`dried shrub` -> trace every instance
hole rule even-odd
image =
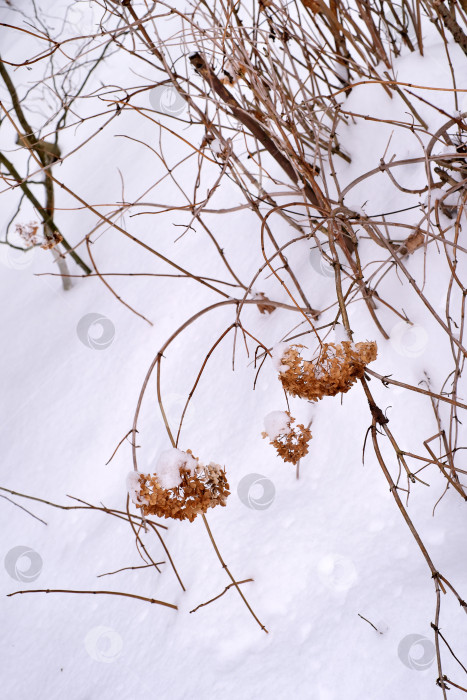
[[[354,344],[345,340],[341,344],[323,343],[318,356],[315,360],[309,361],[303,359],[300,354],[301,345],[291,346],[284,354],[281,359],[281,365],[286,367],[280,373],[280,377],[283,387],[289,394],[313,401],[320,399],[324,396],[334,396],[340,392],[344,393],[348,391],[355,382],[364,375],[366,365],[377,358],[377,347],[376,342],[362,342]]]
[[[157,474],[139,474],[139,490],[136,506],[141,509],[144,515],[150,514],[161,517],[192,521],[200,514],[217,505],[225,506],[227,497],[230,493],[225,471],[221,466],[213,463],[206,465],[201,465],[196,457],[197,464],[194,471],[180,466],[180,484],[172,488],[163,488],[160,483]],[[186,452],[192,456],[190,450]]]
[[[275,447],[279,456],[286,462],[290,462],[295,465],[303,457],[309,452],[308,444],[312,437],[311,430],[302,424],[292,427],[292,425],[295,421],[295,418],[291,416],[289,412],[285,412],[289,417],[288,428],[288,432],[277,436],[274,440],[270,440],[270,444]],[[262,432],[262,438],[270,438],[267,432]]]

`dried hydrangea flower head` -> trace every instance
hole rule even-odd
[[[289,394],[313,401],[320,399],[324,396],[334,396],[340,392],[344,393],[348,391],[355,382],[364,375],[366,365],[377,358],[377,347],[376,342],[360,342],[355,344],[349,341],[343,341],[339,343],[323,343],[316,359],[309,361],[302,359],[300,352],[302,345],[293,345],[287,348],[282,352],[278,368],[283,387]]]
[[[30,222],[25,224],[17,223],[15,226],[16,232],[26,243],[28,249],[32,247],[40,245],[44,249],[52,249],[63,240],[62,235],[55,231],[49,231],[46,238],[43,232],[39,233],[39,222]]]
[[[144,515],[150,514],[161,517],[193,521],[199,513],[205,513],[208,509],[218,505],[225,506],[227,497],[230,493],[225,471],[220,465],[211,462],[207,465],[201,464],[197,458],[193,456],[190,450],[186,452],[173,448],[162,453],[157,463],[155,474],[130,473],[127,483],[129,493],[136,506],[141,509]]]
[[[308,444],[312,437],[311,431],[302,424],[292,427],[296,419],[291,416],[289,412],[279,411],[273,411],[263,418],[266,430],[262,433],[262,437],[270,439],[270,444],[275,447],[280,457],[286,462],[290,462],[295,465],[304,456],[308,453]]]

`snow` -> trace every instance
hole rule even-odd
[[[336,74],[342,82],[343,83],[344,83],[349,80],[348,79],[348,71],[347,67],[336,61],[337,62],[333,62],[333,69]]]
[[[210,144],[210,147],[212,151],[216,156],[220,156],[223,152],[225,148],[225,146],[221,141],[219,138],[214,138]]]
[[[291,398],[291,414],[306,424],[313,409],[313,441],[296,477],[258,435],[258,420],[285,400],[278,376],[291,324],[285,309],[264,317],[249,306],[242,317],[274,351],[255,380],[254,343],[248,356],[238,341],[233,373],[231,338],[224,339],[210,358],[182,427],[178,449],[167,450],[167,432],[158,410],[156,380],[152,377],[143,403],[136,440],[139,470],[146,474],[153,467],[168,489],[177,482],[180,463],[195,466],[187,448],[225,465],[231,491],[226,507],[211,509],[208,520],[217,544],[236,580],[254,579],[241,589],[269,633],[261,631],[234,589],[190,615],[194,607],[220,594],[231,581],[219,563],[200,516],[193,523],[164,521],[160,532],[187,589],[183,592],[153,531],[139,534],[160,569],[131,569],[99,579],[97,575],[146,564],[129,523],[102,511],[87,510],[67,495],[125,513],[127,493],[135,495],[137,473],[124,481],[133,461],[130,441],[123,442],[109,465],[108,459],[131,426],[145,372],[168,337],[191,316],[219,297],[191,279],[111,277],[119,295],[151,319],[152,327],[129,312],[96,278],[74,280],[72,291],[64,293],[58,279],[36,274],[55,271],[50,253],[36,249],[19,261],[0,249],[2,388],[2,487],[79,510],[64,510],[1,492],[45,521],[46,525],[3,498],[0,513],[4,558],[18,545],[35,550],[42,563],[26,584],[20,572],[32,566],[23,555],[13,572],[2,570],[2,693],[10,699],[87,700],[209,700],[213,698],[328,700],[437,700],[436,662],[418,671],[400,659],[397,651],[410,634],[432,641],[435,604],[431,576],[395,505],[368,440],[362,465],[363,439],[370,421],[366,397],[357,385],[340,400],[324,399],[315,407]],[[161,175],[151,153],[120,135],[132,134],[157,147],[158,132],[135,113],[123,111],[117,120],[53,172],[91,202],[121,201],[123,173],[126,201],[136,201]],[[409,327],[377,301],[377,313],[390,338],[378,337],[378,358],[371,368],[417,385],[428,377],[438,392],[451,368],[450,350],[437,325],[403,278],[387,274],[377,292],[399,302],[415,326]],[[432,515],[446,483],[431,465],[424,471],[431,486],[413,486],[408,509],[439,571],[446,572],[464,598],[467,590],[466,506],[450,488]],[[167,416],[173,435],[205,355],[235,317],[234,304],[198,319],[164,354],[161,373],[162,397],[172,395]],[[129,231],[197,273],[221,278],[224,272],[214,249],[198,229],[172,243],[190,217],[181,210],[158,216],[123,216]],[[372,379],[371,387],[402,450],[413,451],[439,429],[429,399],[397,387],[386,388]],[[259,223],[254,215],[240,210],[224,218],[206,215],[233,266],[249,277],[264,263],[258,240]],[[394,126],[352,120],[339,127],[339,139],[352,154],[352,164],[337,163],[344,185],[378,164]],[[104,271],[166,273],[171,269],[122,236],[101,228],[92,252]],[[395,62],[399,79],[418,84],[450,85],[444,45],[432,37],[423,57],[403,53]],[[382,174],[353,188],[345,202],[360,211],[381,212],[417,204],[421,197],[403,195]],[[407,107],[375,85],[354,87],[344,104],[349,111],[407,120]],[[411,256],[406,265],[443,310],[447,264],[433,245],[426,254]],[[306,241],[287,255],[314,306],[324,309],[334,281],[310,266]],[[60,224],[75,244],[98,223],[96,218],[58,190]],[[81,342],[75,329],[85,314],[97,312],[111,320],[117,332],[105,350]],[[465,664],[467,636],[458,603],[443,595],[442,627]],[[178,611],[119,596],[55,594],[5,595],[27,588],[125,591],[174,603]],[[92,85],[134,82],[139,66],[126,55],[102,64]],[[355,341],[375,338],[376,329],[362,302],[348,305]],[[423,153],[409,130],[394,133],[390,153]],[[264,276],[254,284],[271,299],[290,302],[276,279]],[[60,135],[64,151],[70,150],[89,133],[86,123]],[[185,203],[167,178],[154,193],[154,201]],[[238,202],[234,189],[220,187],[210,206],[228,207]],[[467,86],[463,53],[449,45],[461,89]],[[15,57],[21,40],[4,32],[1,55]],[[449,93],[418,92],[453,113]],[[421,103],[416,106],[434,131],[441,123],[435,111]],[[175,164],[183,151],[176,138],[169,140],[165,155]],[[2,194],[6,221],[15,213],[17,195]],[[408,169],[407,185],[423,181],[424,163]],[[254,509],[266,485],[275,487],[269,507]],[[219,173],[216,164],[205,164],[204,185],[213,185]],[[36,67],[16,71],[19,84],[29,86]],[[455,661],[443,650],[443,671],[456,678]],[[399,465],[384,441],[381,447],[394,475]],[[250,499],[241,497],[242,480],[253,475]],[[289,226],[278,221],[279,241],[290,240]],[[194,169],[191,161],[179,169],[188,183]],[[465,416],[460,412],[460,443],[465,445]],[[368,262],[370,241],[362,241],[360,255]],[[333,309],[318,322],[332,324],[337,312]],[[404,219],[411,224],[421,215],[417,209]],[[8,123],[2,122],[2,138],[8,139]],[[359,614],[376,624],[377,633]],[[458,396],[467,396],[464,382]],[[450,414],[440,407],[444,422]],[[32,220],[25,206],[24,221]]]
[[[181,481],[180,468],[188,470],[194,475],[197,464],[197,460],[191,455],[176,448],[172,448],[162,452],[159,457],[155,468],[155,472],[162,488],[167,489],[175,488],[180,485]]]
[[[126,479],[126,485],[130,498],[134,504],[141,504],[142,500],[140,494],[140,472],[134,471],[129,472]]]
[[[289,366],[281,363],[284,356],[290,348],[291,344],[285,342],[281,342],[274,345],[271,353],[273,365],[276,371],[280,373],[285,372],[289,369]]]
[[[345,341],[348,341],[349,339],[348,335],[344,327],[341,323],[337,323],[334,328],[334,341],[336,344],[340,344]]]
[[[270,441],[275,441],[280,435],[285,436],[291,432],[289,415],[285,412],[276,410],[269,413],[264,417],[264,422],[265,430],[269,437]]]

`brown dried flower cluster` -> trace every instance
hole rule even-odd
[[[44,249],[50,249],[54,247],[64,239],[58,232],[52,232],[45,240],[41,233],[39,233],[39,224],[36,222],[30,222],[25,224],[15,224],[16,232],[27,244],[28,248],[39,245]]]
[[[59,233],[55,231],[50,233],[40,247],[46,250],[49,250],[53,248],[57,245],[63,240],[63,236]]]
[[[141,509],[144,515],[152,514],[161,517],[193,521],[199,513],[205,513],[208,509],[217,505],[225,506],[227,497],[230,493],[225,471],[219,465],[212,463],[206,466],[198,463],[194,474],[188,469],[180,468],[181,485],[168,489],[162,488],[158,480],[157,474],[141,474],[139,478],[140,488],[138,499],[142,504],[136,506]]]
[[[348,341],[344,341],[340,344],[324,343],[317,358],[311,361],[304,360],[300,354],[301,345],[291,346],[282,357],[281,363],[289,368],[279,374],[283,387],[289,394],[313,401],[320,399],[324,396],[334,396],[340,392],[344,393],[348,391],[355,382],[364,375],[366,365],[377,358],[377,347],[376,342],[361,342],[354,344]]]
[[[23,224],[18,222],[15,226],[16,233],[24,240],[28,247],[32,247],[41,243],[39,234],[38,236],[39,225],[36,221]]]
[[[280,457],[286,462],[290,462],[295,465],[303,457],[309,452],[308,444],[312,437],[311,430],[302,424],[292,427],[292,423],[295,423],[295,418],[291,416],[289,412],[286,412],[290,419],[288,425],[290,430],[287,434],[279,435],[275,440],[270,440],[270,444],[275,447]],[[267,438],[269,437],[267,432],[262,432],[262,437]]]

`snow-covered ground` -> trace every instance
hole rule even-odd
[[[396,506],[368,440],[362,465],[363,440],[371,420],[365,395],[358,384],[341,399],[327,397],[314,406],[291,398],[291,414],[306,425],[312,419],[313,438],[296,480],[295,468],[282,462],[261,434],[267,413],[288,409],[272,361],[266,361],[253,391],[255,344],[238,338],[233,372],[231,332],[213,352],[188,410],[178,447],[225,466],[232,492],[225,507],[208,511],[207,518],[221,554],[237,580],[254,579],[241,589],[269,634],[260,629],[233,587],[219,599],[191,613],[196,606],[220,594],[230,582],[215,553],[201,518],[188,522],[159,521],[169,529],[161,531],[187,592],[183,592],[153,531],[142,538],[161,571],[138,569],[96,579],[101,574],[142,564],[129,522],[95,510],[63,510],[1,492],[46,522],[42,522],[3,498],[0,519],[4,565],[0,576],[3,628],[0,657],[3,697],[84,700],[255,698],[319,700],[428,700],[439,697],[432,631],[436,601],[429,571]],[[222,298],[193,280],[158,277],[114,277],[111,284],[125,301],[153,322],[152,328],[117,301],[97,277],[75,280],[71,291],[63,292],[59,278],[37,274],[55,270],[50,253],[39,249],[24,258],[0,249],[2,393],[2,487],[67,506],[79,505],[70,496],[125,511],[125,479],[133,464],[128,440],[106,464],[120,440],[130,430],[140,389],[148,368],[163,343],[189,316]],[[64,164],[55,166],[54,175],[88,202],[101,205],[122,200],[122,173],[125,201],[134,201],[165,172],[152,152],[126,137],[139,138],[158,148],[159,130],[136,113],[124,112]],[[378,317],[392,338],[382,339],[361,301],[350,307],[355,340],[378,340],[378,357],[371,369],[417,385],[428,373],[434,391],[439,392],[453,362],[444,335],[405,281],[392,274],[378,287],[381,295],[398,302],[416,326],[410,331],[387,307],[378,307]],[[465,598],[467,594],[466,504],[451,489],[431,515],[446,483],[432,466],[428,486],[412,485],[408,509],[436,564]],[[170,425],[174,428],[205,356],[217,338],[235,319],[235,307],[226,305],[199,318],[169,347],[162,362],[162,389]],[[190,215],[175,212],[153,216],[124,216],[120,223],[139,238],[196,274],[225,278],[218,254],[200,226],[174,242]],[[429,398],[398,388],[385,388],[374,379],[370,386],[402,449],[415,452],[438,429]],[[245,209],[227,215],[205,214],[230,263],[247,284],[262,263],[258,219]],[[168,266],[116,231],[101,227],[91,250],[101,272],[173,273]],[[353,163],[337,165],[343,186],[380,162],[393,126],[361,120],[338,131]],[[441,87],[449,84],[449,67],[438,35],[433,34],[423,57],[406,52],[394,61],[399,81]],[[161,452],[171,447],[158,407],[154,376],[146,393],[138,428],[139,471],[152,472]],[[424,198],[399,192],[383,173],[353,189],[346,204],[371,214],[410,207]],[[334,283],[304,241],[287,254],[314,307],[321,309],[334,299]],[[347,111],[409,121],[406,105],[374,85],[360,85],[344,100]],[[411,275],[425,282],[425,294],[443,309],[448,266],[442,253],[431,246],[406,262]],[[270,348],[303,319],[283,309],[262,316],[252,304],[241,312],[245,327]],[[76,202],[64,192],[57,193],[57,221],[70,242],[77,242],[99,222],[91,213],[75,210]],[[466,623],[453,596],[445,595],[442,604],[442,629],[464,663],[467,657]],[[123,591],[172,603],[177,610],[121,596],[42,593],[4,597],[11,592],[28,588]],[[386,157],[411,158],[424,153],[411,131],[397,129]],[[127,56],[116,56],[100,67],[99,81],[128,79]],[[242,202],[233,184],[221,186],[209,204],[222,209]],[[278,301],[290,301],[276,279],[264,274],[254,287]],[[166,178],[143,201],[179,202],[173,182]],[[467,88],[462,51],[454,44],[450,48],[460,88]],[[65,154],[82,140],[85,127],[64,132],[60,143]],[[177,136],[163,136],[168,160],[175,164],[183,152]],[[416,107],[434,132],[445,119],[422,102]],[[18,54],[18,36],[3,31],[2,57]],[[2,223],[14,215],[17,194],[2,193]],[[450,114],[455,111],[451,92],[428,96]],[[425,183],[423,162],[404,172],[408,182]],[[214,164],[204,172],[203,191],[214,184],[220,170]],[[456,677],[456,662],[443,649],[443,671]],[[284,220],[276,220],[275,232],[283,243],[291,237]],[[192,162],[178,167],[177,176],[191,183]],[[390,468],[397,475],[394,453],[381,443]],[[90,313],[107,320],[105,326],[89,325],[97,316],[82,322]],[[371,243],[363,240],[359,253],[367,261]],[[26,69],[18,70],[18,85],[29,81]],[[200,142],[202,134],[192,128],[188,137]],[[465,444],[465,426],[459,424],[460,444]],[[459,258],[459,271],[466,273],[465,259]],[[408,223],[421,217],[407,212]]]

